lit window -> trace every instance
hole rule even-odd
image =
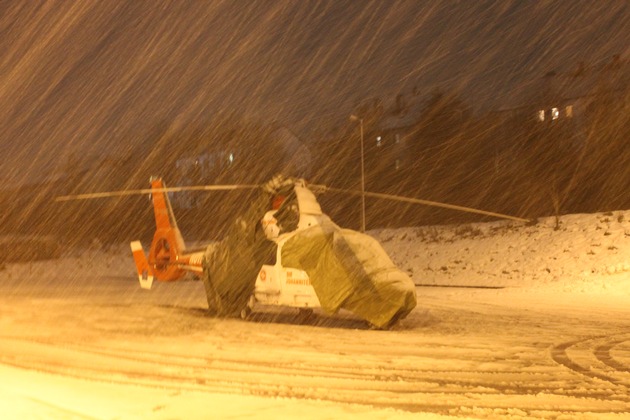
[[[559,118],[559,109],[554,107],[553,109],[552,107],[552,113],[551,111],[552,116],[552,120],[555,120]]]
[[[381,147],[382,145],[382,138],[381,136],[377,136],[376,139],[376,143],[377,147]]]
[[[573,116],[573,106],[571,105],[567,105],[565,109],[566,115],[568,118],[572,118]]]
[[[543,110],[539,110],[537,116],[539,121],[544,121],[545,119],[545,111]]]

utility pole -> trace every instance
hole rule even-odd
[[[365,182],[364,159],[364,138],[363,119],[353,114],[350,117],[350,121],[356,122],[357,121],[359,122],[360,130],[361,159],[361,193],[362,207],[362,211],[361,232],[365,233],[366,229],[365,202]]]

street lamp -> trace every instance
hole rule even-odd
[[[362,210],[362,217],[361,232],[365,232],[366,228],[365,209],[365,184],[364,161],[364,144],[363,123],[363,119],[353,114],[350,117],[350,121],[357,122],[358,120],[360,127],[361,156],[361,188]]]

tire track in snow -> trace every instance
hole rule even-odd
[[[630,341],[630,337],[619,338],[615,336],[596,336],[583,339],[574,340],[562,343],[555,346],[551,349],[551,357],[557,363],[583,376],[608,382],[625,390],[626,394],[630,389],[630,367],[615,359],[611,354],[612,349],[622,344]],[[603,344],[597,344],[603,340]]]
[[[558,393],[562,383],[556,384],[549,378],[541,378],[539,374],[525,373],[511,385],[496,380],[496,375],[512,374],[516,372],[486,371],[451,372],[436,370],[386,368],[381,366],[368,372],[357,372],[357,366],[330,365],[314,363],[266,363],[262,361],[253,362],[236,358],[209,358],[178,354],[106,348],[82,344],[11,338],[23,347],[34,346],[30,357],[2,354],[0,361],[11,366],[91,380],[183,390],[248,394],[271,397],[318,399],[336,402],[400,408],[409,411],[427,411],[452,414],[453,407],[465,408],[480,407],[487,410],[506,409],[499,404],[494,407],[479,405],[482,397],[499,400],[507,395],[528,394],[535,400],[536,395],[545,393],[607,401],[615,400],[614,406],[600,412],[627,412],[627,400],[602,389],[588,392]],[[471,374],[470,380],[439,379],[449,373]],[[582,411],[568,403],[561,406],[556,405],[555,410],[578,413]],[[546,404],[518,408],[527,412],[547,411]],[[54,356],[45,357],[51,351],[76,353],[75,359],[65,354],[56,361]],[[58,360],[82,360],[89,360],[89,365],[59,363]],[[597,412],[598,408],[594,404],[586,411]]]
[[[630,366],[624,364],[615,359],[611,354],[612,349],[630,341],[630,339],[624,339],[622,340],[615,340],[600,346],[596,348],[594,354],[600,361],[614,369],[621,372],[626,372],[630,373]]]
[[[68,419],[77,419],[96,420],[99,418],[97,417],[81,413],[75,410],[71,410],[59,405],[37,398],[28,398],[28,400],[32,401],[46,409],[47,413],[51,418]]]
[[[510,392],[520,392],[535,393],[549,391],[549,386],[531,384],[531,377],[536,376],[538,380],[553,384],[557,376],[553,374],[537,373],[521,373],[511,370],[463,370],[411,369],[407,367],[394,367],[379,363],[369,367],[344,364],[336,364],[324,363],[320,360],[312,361],[299,361],[291,360],[284,362],[221,357],[206,357],[185,355],[163,352],[140,351],[125,349],[114,349],[67,342],[62,343],[36,339],[28,340],[17,338],[16,340],[47,346],[63,346],[64,349],[120,360],[186,369],[202,369],[230,374],[246,373],[251,374],[274,374],[284,376],[298,376],[322,379],[366,381],[372,383],[395,384],[399,383],[412,384],[427,384],[432,387],[436,386],[457,386],[468,389],[483,387],[485,391],[480,393],[485,394]],[[512,376],[514,384],[497,385],[499,376]],[[468,379],[453,379],[453,376],[470,378]],[[484,377],[483,381],[478,380],[480,376]]]

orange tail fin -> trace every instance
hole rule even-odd
[[[151,246],[149,251],[148,262],[158,280],[163,281],[174,281],[182,278],[185,274],[185,270],[180,267],[179,259],[185,252],[185,244],[177,224],[167,192],[163,191],[157,191],[152,194],[153,205],[156,225],[156,229]],[[151,186],[153,190],[158,190],[166,188],[161,178],[155,178],[151,180]]]
[[[144,257],[144,252],[140,243],[136,241],[131,244],[133,254],[142,288],[150,288],[154,277],[160,281],[175,281],[183,278],[187,271],[191,271],[187,263],[183,266],[182,262],[188,263],[190,256],[185,254],[185,245],[180,231],[177,225],[168,195],[163,189],[166,188],[161,178],[151,178],[152,198],[156,225],[156,229],[148,255],[148,259]]]

